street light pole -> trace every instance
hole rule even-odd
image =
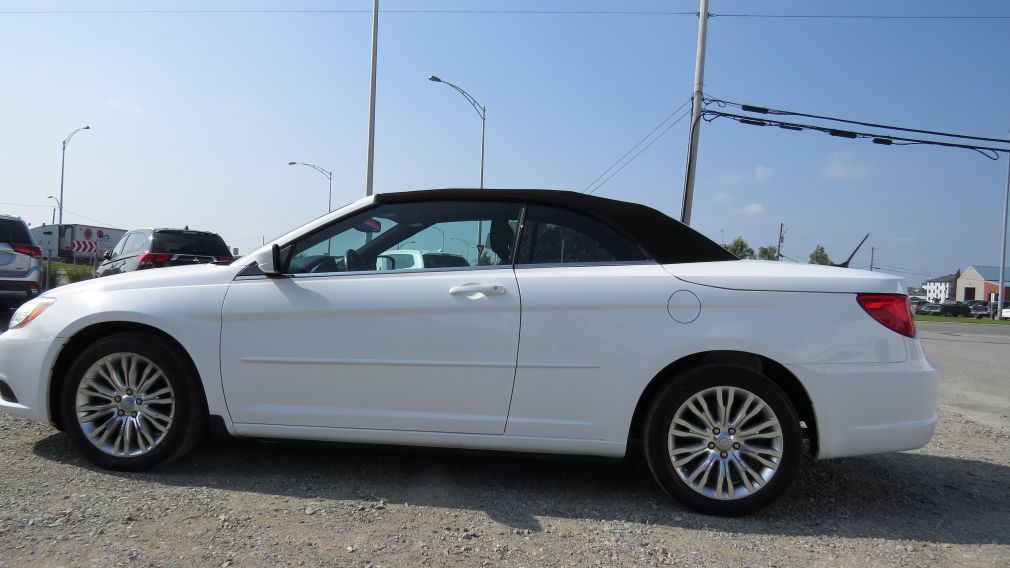
[[[292,161],[287,164],[290,165],[301,165],[309,167],[323,174],[329,180],[329,190],[328,207],[327,212],[332,211],[332,172],[313,164],[296,162]]]
[[[59,200],[55,197],[51,195],[47,197],[49,198],[47,199],[52,199],[57,202],[57,208],[56,207],[55,209],[54,207],[52,224],[55,224],[55,222],[56,208],[63,209],[62,208],[61,201]]]
[[[482,105],[471,95],[463,89],[452,83],[445,81],[434,75],[429,75],[428,80],[434,82],[442,83],[454,89],[458,92],[470,103],[477,113],[482,122],[481,137],[480,185],[480,189],[484,189],[484,166],[485,144],[486,107]]]
[[[429,75],[428,80],[434,82],[442,83],[454,89],[462,95],[473,107],[481,120],[481,146],[480,169],[480,190],[484,189],[485,140],[486,122],[486,107],[482,105],[471,95],[463,89],[452,83],[445,81],[434,75]],[[482,219],[478,219],[478,228],[477,243],[478,249],[475,264],[479,264],[480,256],[483,251],[482,236],[483,231],[482,224]]]
[[[62,204],[64,196],[64,183],[65,161],[65,155],[68,144],[75,134],[81,130],[89,130],[90,126],[86,125],[73,131],[63,140],[62,145],[61,170],[60,189],[60,197],[58,201],[59,209],[59,225],[62,226],[63,222],[63,206]]]
[[[369,106],[369,121],[366,162],[366,196],[371,196],[373,192],[374,141],[375,121],[376,83],[377,59],[377,42],[379,11],[379,0],[374,0],[372,14],[371,63]]]

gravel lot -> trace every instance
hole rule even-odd
[[[1010,566],[1010,426],[1007,383],[1010,379],[1010,334],[961,332],[959,324],[921,325],[929,355],[944,368],[943,417],[933,442],[923,450],[870,457],[806,463],[799,478],[780,502],[759,514],[736,520],[695,515],[666,498],[636,461],[607,462],[311,445],[254,443],[234,440],[209,441],[184,460],[154,472],[133,475],[100,471],[78,458],[67,437],[44,425],[0,415],[0,566],[575,566],[744,565],[748,566],[925,565]]]

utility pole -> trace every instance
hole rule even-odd
[[[874,269],[874,263],[875,247],[871,247],[871,257],[869,269],[871,271],[875,270]]]
[[[690,226],[693,199],[700,125],[700,118],[703,95],[704,71],[708,13],[708,0],[700,0],[698,41],[697,46],[695,76],[694,80],[688,154],[682,204],[681,222]]]
[[[1007,222],[1008,208],[1010,208],[1010,153],[1007,153],[1008,169],[1003,210],[1003,226],[1001,246],[1001,255],[999,281],[998,298],[996,317],[998,319],[1002,319],[1002,306],[1004,301],[1006,301],[1005,294],[1006,251],[1007,241]]]
[[[778,244],[776,252],[776,261],[780,261],[781,257],[781,251],[782,245],[784,241],[784,223],[780,223],[780,230]]]
[[[374,139],[375,119],[376,81],[377,57],[377,42],[379,7],[379,0],[373,0],[373,7],[372,33],[371,54],[371,71],[370,88],[369,111],[369,124],[368,135],[366,177],[366,196],[371,196],[373,192]]]

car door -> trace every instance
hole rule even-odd
[[[223,384],[231,417],[235,423],[488,434],[503,434],[514,380],[520,313],[518,288],[511,261],[514,232],[521,205],[489,202],[388,203],[343,219],[283,247],[285,277],[240,276],[229,289],[223,308],[221,356]],[[374,270],[379,260],[388,261],[397,247],[413,240],[411,247],[437,249],[445,235],[472,238],[480,229],[482,242],[491,234],[496,237],[495,247],[473,257],[483,259],[479,265],[439,269],[399,268],[391,261],[381,270]]]
[[[516,273],[522,297],[522,328],[515,386],[506,435],[597,440],[615,438],[615,432],[625,431],[640,390],[654,374],[658,359],[688,330],[678,329],[667,309],[668,300],[676,289],[676,280],[657,263],[648,259],[637,245],[609,225],[575,211],[532,204],[526,209],[517,256]]]

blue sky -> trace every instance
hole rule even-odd
[[[50,195],[59,191],[60,142],[69,131],[86,123],[93,129],[75,136],[67,155],[65,220],[123,228],[182,225],[216,231],[243,252],[326,211],[326,178],[308,168],[287,166],[289,160],[315,163],[333,171],[335,205],[363,196],[371,16],[366,13],[309,14],[0,14],[0,103],[4,126],[0,144],[0,211],[21,216],[36,226],[52,218]],[[466,101],[451,89],[425,80],[433,73],[466,89],[488,108],[486,186],[583,189],[691,95],[697,24],[695,16],[569,14],[555,15],[386,13],[380,18],[375,176],[376,192],[478,185],[480,121]],[[717,241],[741,235],[755,247],[776,242],[780,221],[788,228],[783,251],[803,261],[819,242],[836,261],[845,258],[866,232],[872,235],[853,265],[867,266],[872,245],[878,262],[914,283],[973,264],[998,264],[1006,158],[993,162],[971,152],[918,146],[893,147],[717,120],[703,125],[692,225]],[[890,124],[1005,138],[1010,128],[1010,67],[1005,63],[1010,20],[835,20],[714,17],[710,22],[705,92],[729,100]],[[596,194],[646,203],[679,218],[687,133],[684,119],[598,190]],[[711,13],[936,15],[941,14],[1010,15],[1007,2],[819,2],[711,0]],[[383,10],[474,9],[697,11],[694,1],[543,0],[527,1],[382,0]],[[371,9],[370,1],[79,2],[0,2],[0,11],[87,9]]]

